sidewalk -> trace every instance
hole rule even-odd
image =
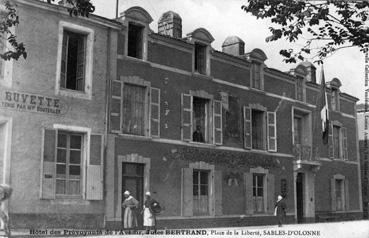
[[[271,237],[275,238],[278,237],[296,237],[301,238],[305,237],[314,238],[328,238],[332,237],[337,238],[369,238],[369,220],[363,220],[359,221],[334,222],[326,223],[292,224],[284,225],[283,227],[271,226],[234,227],[212,228],[181,229],[165,230],[158,230],[158,234],[154,235],[127,235],[124,231],[116,230],[101,230],[97,231],[87,230],[57,229],[40,230],[39,234],[35,231],[33,236],[29,230],[22,230],[18,229],[12,230],[12,237],[90,237],[110,237],[114,238],[126,236],[133,237],[159,237],[163,236],[172,237],[201,237],[205,236],[216,237],[251,237],[249,238],[260,237],[266,238]],[[51,234],[53,233],[59,233],[59,235]],[[0,235],[4,234],[2,231]]]

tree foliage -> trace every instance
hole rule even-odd
[[[13,59],[18,60],[21,56],[26,60],[27,54],[24,42],[18,42],[17,37],[13,28],[17,27],[19,23],[19,16],[16,9],[16,4],[10,0],[6,0],[4,3],[4,9],[0,15],[0,39],[6,38],[7,42],[6,47],[2,44],[0,45],[3,49],[0,54],[0,58],[5,60],[9,60]],[[72,16],[79,17],[77,16],[87,17],[94,12],[95,8],[90,0],[65,0],[68,12]],[[47,3],[51,4],[56,0],[47,0]]]
[[[303,60],[309,56],[318,63],[338,50],[343,48],[358,47],[364,52],[368,51],[369,41],[369,30],[368,26],[369,10],[369,1],[327,0],[323,1],[295,0],[248,0],[247,4],[241,7],[245,12],[250,13],[259,19],[270,19],[275,26],[269,28],[271,35],[266,38],[267,42],[285,39],[292,43],[302,39],[304,42],[300,49],[281,49],[280,54],[285,57],[284,61],[288,63],[294,63],[298,60]],[[320,47],[314,48],[312,42],[316,42]]]

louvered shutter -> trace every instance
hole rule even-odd
[[[329,129],[328,128],[329,134],[328,132],[329,137],[328,140],[329,138],[328,144],[329,144],[328,148],[329,146],[329,158],[332,159],[334,158],[334,149],[333,134],[333,124],[330,124]]]
[[[223,182],[222,171],[218,170],[215,170],[214,175],[214,184],[215,202],[215,215],[218,216],[222,215],[222,188]]]
[[[252,145],[252,132],[251,115],[251,110],[250,108],[245,106],[243,111],[244,119],[244,147],[248,149],[251,149]]]
[[[122,82],[118,81],[112,81],[111,87],[110,114],[110,131],[113,133],[119,133],[121,132],[122,124],[121,126],[122,114]]]
[[[182,210],[182,216],[193,216],[193,169],[191,168],[182,168]]]
[[[62,88],[66,88],[66,83],[67,69],[68,47],[69,37],[67,33],[65,32],[63,32],[62,49],[61,63],[60,70],[60,87]]]
[[[154,137],[160,137],[160,89],[151,87],[150,100],[150,124],[151,136]]]
[[[86,56],[85,58],[86,48],[86,37],[80,37],[79,41],[78,39],[77,57],[77,61],[76,80],[76,89],[80,91],[84,91],[84,87],[85,71],[85,64]]]
[[[213,105],[213,113],[214,117],[213,121],[214,125],[214,143],[218,145],[221,145],[223,140],[222,127],[222,105],[221,101],[214,100]]]
[[[254,212],[254,208],[253,210],[254,205],[253,200],[253,177],[252,173],[244,173],[244,177],[245,195],[245,202],[246,202],[245,206],[246,210],[246,214],[253,214]]]
[[[192,100],[192,96],[188,94],[182,94],[181,103],[182,110],[181,117],[181,134],[182,140],[187,141],[192,141],[192,131],[193,133],[192,124],[192,120],[193,120],[192,116],[193,108],[192,110],[193,105]]]
[[[56,147],[56,141],[57,131],[50,129],[44,129],[43,148],[42,167],[41,176],[41,199],[55,199],[55,187],[56,165],[55,161]]]
[[[348,160],[348,156],[347,141],[347,129],[344,127],[342,127],[342,152],[343,158],[344,160]]]
[[[267,183],[267,194],[266,192],[267,198],[267,211],[269,214],[273,214],[274,213],[275,195],[275,176],[272,174],[268,174],[266,175]]]
[[[268,137],[267,135],[268,141],[268,150],[271,151],[277,151],[277,145],[276,126],[276,113],[274,112],[267,112],[267,131]]]
[[[344,184],[345,188],[344,186],[345,203],[345,210],[348,211],[350,210],[349,192],[349,182],[347,178],[344,180]]]
[[[86,200],[103,200],[103,135],[92,134],[90,138],[90,156],[87,162],[86,191]]]
[[[332,178],[330,179],[330,183],[331,187],[330,185],[331,192],[330,190],[331,194],[331,211],[336,211],[336,197],[335,180],[336,179]]]

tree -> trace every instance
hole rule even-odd
[[[5,9],[0,16],[0,39],[6,38],[10,46],[10,48],[2,46],[5,50],[0,54],[0,58],[4,60],[9,60],[13,59],[18,60],[21,56],[26,60],[27,54],[25,44],[17,41],[17,37],[12,29],[19,24],[19,16],[16,10],[16,5],[13,1],[9,0],[5,0],[4,5]],[[94,12],[95,8],[92,3],[88,0],[64,0],[66,4],[69,13],[72,16],[79,17],[77,16],[88,17],[89,14]],[[47,3],[51,4],[56,0],[47,0]]]
[[[295,42],[298,40],[304,40],[303,46],[299,50],[289,49],[281,49],[280,54],[285,57],[284,61],[288,63],[294,63],[298,60],[303,60],[309,56],[319,64],[327,57],[339,50],[344,48],[357,47],[363,52],[367,52],[369,44],[369,30],[368,26],[369,8],[369,1],[327,0],[316,1],[302,0],[248,0],[247,4],[241,7],[245,12],[250,13],[258,19],[270,19],[275,26],[269,27],[271,35],[266,38],[266,42],[275,41],[283,38],[291,42]],[[311,44],[316,41],[320,47],[314,48]]]

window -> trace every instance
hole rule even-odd
[[[209,171],[201,170],[194,170],[193,173],[193,204],[194,212],[193,210],[194,215],[208,215],[209,213]]]
[[[296,81],[296,99],[300,101],[304,101],[304,78],[300,76],[297,76]]]
[[[264,174],[253,174],[253,198],[254,212],[264,212]]]
[[[128,28],[128,56],[137,58],[142,59],[143,57],[143,38],[144,26],[138,25],[130,22]]]
[[[251,85],[253,88],[262,90],[263,88],[262,68],[262,65],[259,63],[253,63],[252,66],[251,73],[252,71],[251,80],[252,78]]]
[[[333,111],[340,111],[339,96],[339,91],[337,89],[333,88],[332,91],[331,103],[331,107]]]
[[[294,108],[293,111],[293,122],[292,129],[293,151],[294,155],[297,160],[311,160],[312,142],[312,131],[311,112],[298,109]]]
[[[336,207],[336,211],[340,211],[344,210],[344,180],[342,179],[335,179],[335,183]]]
[[[207,143],[222,144],[223,139],[222,120],[222,108],[221,101],[211,99],[209,95],[203,95],[207,93],[193,93],[197,96],[193,96],[189,94],[182,94],[182,115],[181,113],[182,126],[181,130],[182,140],[203,143]]]
[[[86,53],[86,35],[74,32],[68,30],[64,30],[63,34],[61,67],[60,76],[60,87],[66,89],[81,91],[84,91],[85,85],[85,75]]]
[[[336,159],[342,159],[346,160],[348,159],[347,140],[347,130],[346,128],[336,124],[332,124],[330,131],[330,157]]]
[[[276,113],[274,112],[268,112],[263,109],[257,109],[248,107],[244,107],[244,147],[248,149],[255,149],[262,150],[277,151],[277,146]]]
[[[298,116],[295,116],[294,119],[294,142],[295,146],[297,144],[301,144],[302,142],[302,118]]]
[[[56,195],[81,195],[81,169],[83,141],[83,135],[74,133],[59,131],[57,138],[57,145],[56,168]]]
[[[196,43],[195,44],[195,55],[194,68],[195,72],[197,72],[201,74],[206,74],[206,64],[207,60],[206,56],[207,50],[207,46],[202,44]]]

